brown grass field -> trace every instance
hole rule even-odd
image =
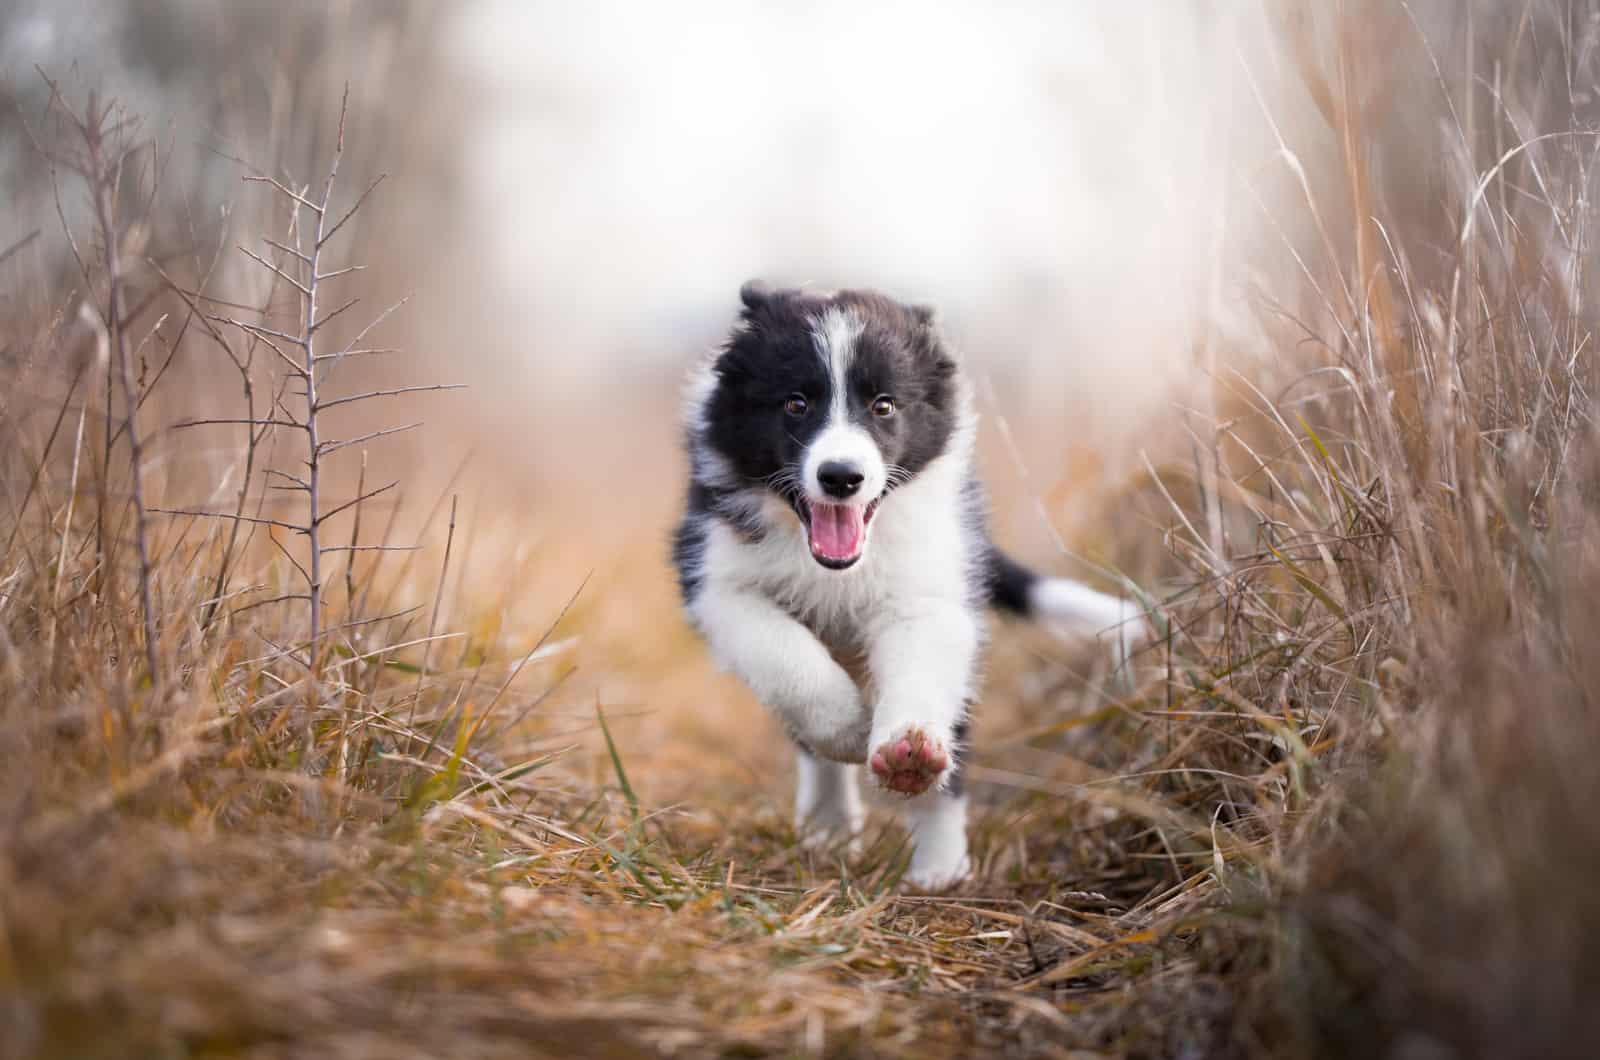
[[[679,490],[670,382],[606,411],[637,430],[640,490],[567,505],[560,475],[506,489],[502,461],[461,441],[472,393],[414,392],[331,405],[369,392],[457,383],[449,358],[340,354],[389,344],[384,307],[460,288],[425,265],[423,162],[450,134],[334,70],[280,79],[267,117],[219,94],[219,127],[267,152],[191,182],[169,136],[80,70],[4,72],[17,185],[0,278],[0,1057],[980,1056],[1593,1056],[1600,1052],[1600,768],[1600,452],[1595,431],[1595,161],[1600,158],[1600,10],[1592,2],[1267,4],[1274,62],[1305,122],[1270,130],[1275,102],[1236,98],[1240,118],[1270,129],[1262,168],[1242,176],[1273,238],[1255,261],[1227,263],[1254,346],[1215,330],[1192,339],[1202,386],[1149,434],[1148,460],[1002,443],[1004,408],[987,408],[985,451],[1000,502],[1054,525],[1101,586],[1140,585],[1161,638],[1123,674],[1023,629],[998,629],[974,741],[976,879],[955,894],[920,896],[900,888],[905,839],[886,812],[873,814],[860,854],[800,849],[789,816],[789,749],[742,687],[712,670],[678,613],[663,543]],[[386,164],[409,172],[364,192]],[[240,15],[240,41],[270,31]]]

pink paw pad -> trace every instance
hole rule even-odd
[[[886,742],[874,750],[870,758],[870,766],[881,786],[888,790],[908,795],[920,794],[934,785],[950,764],[949,755],[942,745],[919,729],[913,727],[897,738]]]

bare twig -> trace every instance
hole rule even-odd
[[[324,522],[350,508],[358,505],[367,500],[382,494],[394,488],[400,483],[396,480],[376,489],[366,492],[319,515],[319,521]]]
[[[276,277],[285,281],[305,295],[310,296],[310,290],[297,279],[278,265],[256,254],[243,246],[238,246],[237,249],[254,261],[271,271]]]
[[[417,392],[455,390],[466,388],[466,384],[430,384],[376,390],[324,402],[320,407],[324,410],[369,399]]]
[[[370,332],[400,308],[405,305],[408,300],[403,298],[387,308],[375,318],[350,341],[345,349],[334,353],[319,355],[319,359],[336,361],[357,352],[360,344]],[[362,350],[358,352],[380,352],[376,350],[370,351]]]
[[[84,120],[88,167],[85,174],[93,193],[97,222],[103,240],[108,290],[108,325],[125,407],[124,431],[129,440],[131,488],[135,513],[135,538],[139,571],[139,588],[144,630],[146,659],[153,688],[159,697],[162,685],[157,652],[156,621],[151,582],[152,576],[142,470],[143,446],[137,423],[139,396],[133,383],[132,364],[126,333],[124,277],[119,247],[120,233],[115,214],[114,183],[120,174],[106,156],[106,120],[112,107],[100,111],[92,93]],[[113,440],[108,429],[107,445]]]
[[[327,455],[345,448],[363,443],[378,438],[419,428],[423,425],[420,420],[406,425],[378,430],[350,439],[323,443],[320,450],[322,455]]]
[[[245,418],[220,418],[183,421],[170,425],[169,430],[177,430],[201,426],[222,425],[283,426],[304,429],[304,424],[292,420]]]
[[[229,512],[217,512],[189,509],[174,509],[158,507],[152,507],[148,511],[161,514],[236,520],[263,525],[275,526],[299,533],[307,533],[306,528],[299,524],[264,517],[246,516]]]
[[[354,217],[371,194],[386,178],[387,174],[379,174],[360,195],[351,207],[318,241],[319,247],[329,242],[338,231],[343,228],[346,223]],[[321,278],[330,278],[334,273],[324,274]]]
[[[300,206],[311,209],[315,213],[319,214],[322,212],[319,205],[287,187],[280,182],[270,177],[250,175],[243,178],[246,182],[268,184]]]
[[[415,545],[340,545],[336,546],[324,546],[323,553],[340,552],[385,551],[400,551],[409,552],[418,550],[421,546]]]

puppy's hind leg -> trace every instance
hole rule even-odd
[[[852,838],[862,829],[864,813],[858,782],[858,769],[853,765],[821,759],[804,750],[798,750],[795,827],[803,845],[814,849],[821,848],[841,839]]]

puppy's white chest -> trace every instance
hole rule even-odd
[[[967,563],[957,513],[948,507],[936,515],[911,505],[899,509],[886,505],[859,564],[842,572],[823,567],[811,558],[799,525],[766,535],[760,542],[745,543],[744,565],[756,586],[810,628],[816,635],[837,647],[865,646],[876,630],[899,619],[913,617],[933,602],[958,602],[967,596]]]

